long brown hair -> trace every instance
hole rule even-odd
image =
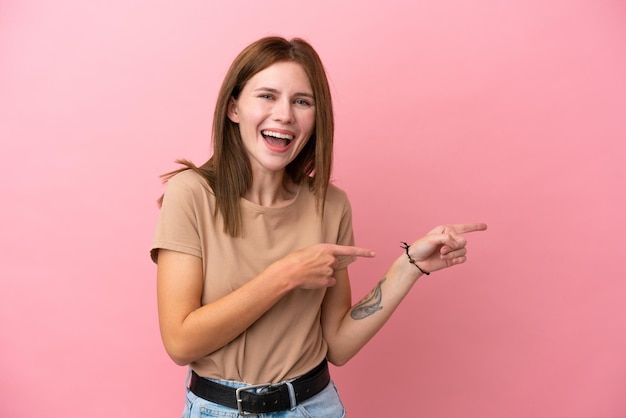
[[[239,200],[248,190],[252,182],[252,173],[250,163],[241,138],[238,126],[227,117],[228,104],[231,97],[237,99],[248,80],[257,73],[278,62],[295,62],[301,65],[309,79],[315,99],[315,127],[311,137],[293,161],[286,166],[286,174],[294,183],[298,184],[306,180],[316,196],[318,210],[323,214],[325,198],[331,174],[333,150],[334,122],[331,95],[327,78],[323,65],[318,55],[309,43],[299,38],[295,38],[289,41],[280,37],[265,37],[251,44],[237,56],[227,72],[219,93],[214,114],[212,136],[214,152],[211,158],[205,163],[198,167],[186,160],[177,160],[186,167],[163,175],[165,181],[181,171],[191,169],[207,180],[215,195],[216,207],[213,215],[216,220],[221,213],[224,223],[224,231],[235,237],[242,235],[242,220]]]

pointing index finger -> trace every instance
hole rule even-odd
[[[469,223],[467,224],[461,224],[451,225],[451,227],[455,232],[459,234],[478,231],[483,231],[487,229],[487,224],[483,223]]]
[[[353,246],[336,245],[332,245],[331,251],[334,255],[343,256],[373,257],[375,256],[375,252],[371,250],[359,247]]]

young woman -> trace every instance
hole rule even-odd
[[[459,234],[486,229],[484,223],[440,226],[405,248],[369,295],[352,307],[347,266],[357,257],[374,257],[373,251],[354,246],[350,204],[345,193],[330,183],[334,126],[331,96],[323,66],[315,50],[303,40],[268,37],[251,44],[234,60],[221,87],[213,119],[213,156],[201,167],[182,160],[186,167],[170,174],[151,251],[152,258],[157,264],[157,291],[160,328],[166,351],[177,364],[191,366],[184,417],[256,415],[267,417],[341,417],[346,414],[329,375],[327,361],[337,365],[347,363],[382,326],[421,275],[466,261],[466,241]]]

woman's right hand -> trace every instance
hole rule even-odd
[[[334,269],[337,265],[339,256],[349,256],[366,257],[370,258],[375,256],[375,252],[371,250],[353,246],[347,246],[331,244],[317,244],[293,252],[272,264],[267,268],[267,272],[271,274],[288,275],[286,276],[293,280],[293,288],[314,289],[334,286],[336,282],[334,275]]]

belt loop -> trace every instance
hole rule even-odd
[[[285,383],[289,390],[290,404],[291,405],[290,410],[294,410],[297,406],[296,401],[295,391],[293,385],[290,381],[286,381]]]

